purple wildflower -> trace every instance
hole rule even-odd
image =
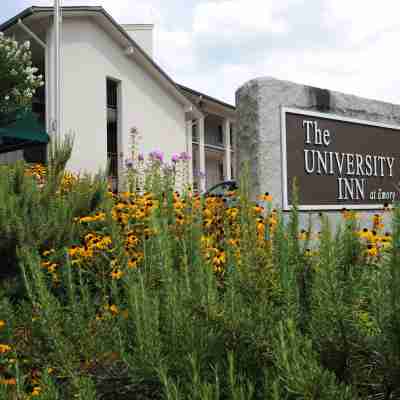
[[[128,168],[132,168],[133,166],[133,160],[131,159],[126,159],[125,162],[125,166]]]
[[[179,156],[180,158],[180,160],[185,161],[189,161],[191,159],[190,155],[186,152],[181,152]]]
[[[180,159],[180,155],[176,153],[173,154],[171,159],[173,163],[177,163]]]
[[[157,160],[161,162],[163,162],[164,155],[162,151],[156,150],[153,151],[149,153],[151,154],[149,154],[152,159]]]

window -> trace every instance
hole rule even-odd
[[[118,84],[115,80],[107,79],[107,108],[116,109],[117,109],[118,97]]]
[[[116,191],[118,187],[118,128],[119,130],[118,121],[118,87],[119,83],[108,78],[106,87],[107,91],[107,143],[108,173],[111,180],[112,190]]]
[[[222,125],[218,125],[218,132],[217,139],[217,143],[221,145],[224,143],[223,134],[223,127]]]
[[[197,122],[198,121],[194,120],[192,122],[192,141],[197,142],[199,141],[198,132],[198,127]]]
[[[229,124],[229,129],[230,141],[230,145],[232,149],[234,146],[234,140],[233,129],[233,125],[231,124]]]

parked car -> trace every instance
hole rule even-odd
[[[236,191],[238,188],[236,181],[231,180],[229,181],[225,181],[217,184],[212,187],[204,193],[204,197],[218,197],[222,198],[225,203],[225,206],[229,208],[234,207],[238,204],[238,200],[235,196],[231,196],[232,192]]]
[[[217,184],[212,187],[204,193],[204,196],[207,197],[213,196],[216,197],[221,197],[225,198],[227,197],[227,193],[230,192],[237,190],[238,188],[236,181],[232,180],[228,181],[225,181]]]

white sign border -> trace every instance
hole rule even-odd
[[[316,117],[353,123],[378,127],[400,131],[400,126],[352,118],[341,116],[336,114],[324,113],[316,111],[295,108],[291,107],[281,106],[281,140],[282,182],[282,190],[283,210],[288,211],[292,209],[292,205],[289,205],[288,198],[287,160],[287,148],[286,137],[287,133],[286,128],[286,113],[292,113],[307,116]],[[385,208],[383,204],[346,204],[340,205],[336,204],[330,205],[299,205],[298,209],[302,211],[308,211],[329,210],[334,211],[346,209],[365,210],[377,210]]]

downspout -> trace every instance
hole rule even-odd
[[[60,0],[55,0],[54,9],[55,40],[55,88],[56,92],[55,97],[55,133],[57,140],[60,139],[61,131],[61,64],[60,27]]]

